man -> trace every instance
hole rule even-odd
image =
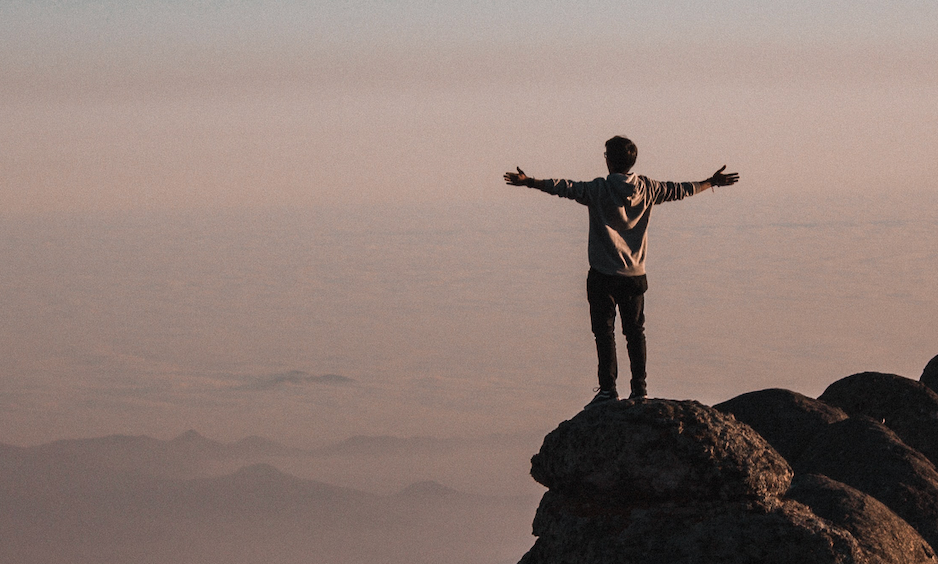
[[[617,136],[607,140],[605,156],[609,176],[588,182],[576,182],[568,180],[541,180],[529,177],[519,168],[503,175],[507,184],[535,188],[551,194],[571,199],[587,206],[589,213],[589,235],[588,252],[590,268],[587,280],[587,293],[598,358],[599,391],[586,408],[619,398],[616,387],[617,369],[614,328],[617,305],[622,316],[622,329],[626,339],[631,368],[630,399],[641,400],[647,395],[646,380],[646,344],[644,332],[644,292],[648,289],[644,266],[647,244],[647,227],[653,205],[668,201],[679,200],[716,186],[728,186],[738,182],[738,173],[724,174],[725,165],[703,182],[659,182],[630,172],[637,158],[637,147],[628,139]]]

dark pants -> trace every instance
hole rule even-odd
[[[646,394],[646,344],[644,332],[644,293],[647,289],[647,280],[645,276],[610,276],[591,269],[588,274],[587,289],[592,329],[595,337],[598,359],[598,376],[600,389],[605,390],[615,389],[618,370],[616,354],[615,331],[616,306],[618,306],[622,321],[622,329],[626,339],[631,371],[631,392],[642,395]]]

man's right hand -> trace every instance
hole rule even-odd
[[[709,179],[705,182],[709,182],[711,186],[728,186],[736,183],[739,179],[739,173],[732,173],[724,174],[723,172],[727,166],[724,165]]]

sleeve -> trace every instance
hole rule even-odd
[[[560,197],[574,200],[583,205],[588,205],[591,198],[591,185],[596,181],[590,182],[583,182],[560,179],[545,179],[543,191]]]
[[[642,177],[648,187],[649,193],[654,204],[660,204],[664,202],[671,201],[680,200],[686,197],[694,195],[701,191],[702,183],[698,182],[673,182],[669,181],[663,182]]]

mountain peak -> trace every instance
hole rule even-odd
[[[216,456],[225,452],[226,446],[222,443],[205,437],[196,431],[191,429],[168,442],[170,447],[180,448],[187,452],[193,452],[198,451],[208,455]]]
[[[171,442],[182,443],[184,442],[189,443],[197,441],[206,440],[203,436],[194,429],[191,429],[187,431],[174,438]]]

